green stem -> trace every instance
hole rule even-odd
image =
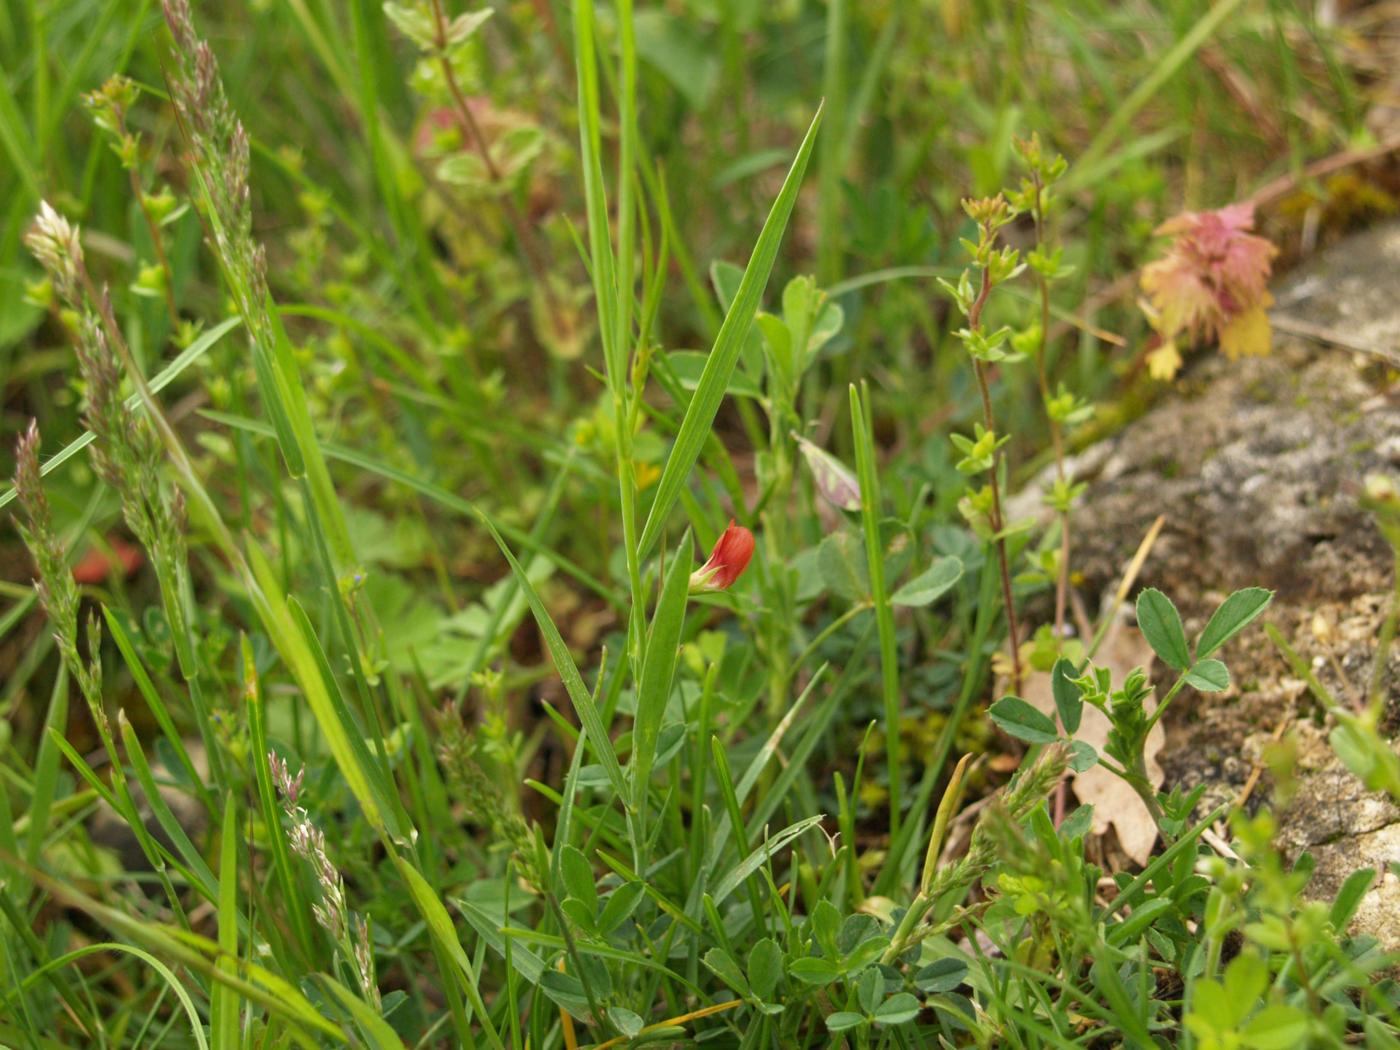
[[[1066,505],[1059,513],[1061,527],[1060,552],[1056,584],[1054,632],[1057,640],[1064,636],[1070,563],[1070,512]],[[1037,357],[1038,382],[1043,402],[1048,408],[1051,398],[1047,364],[1049,335],[1050,307],[1049,282],[1043,273],[1036,269],[1035,273],[1040,309],[1040,336]],[[1032,210],[1037,248],[1043,249],[1045,242],[1044,186],[1039,171],[1032,171],[1034,193]],[[1063,484],[1066,480],[1063,431],[1058,420],[1050,418],[1048,422],[1055,459],[1057,481]]]
[[[1002,454],[999,449],[994,456],[990,481],[992,500],[991,522],[998,559],[1003,601],[1007,622],[1009,652],[1012,670],[1012,692],[1019,692],[1023,676],[1019,652],[1019,630],[1015,611],[1002,510],[1000,488],[1000,473]],[[974,359],[974,367],[983,406],[984,425],[989,432],[995,432],[995,423],[986,371],[982,362]]]
[[[832,621],[818,633],[788,669],[788,680],[819,650],[823,644],[856,616],[871,609],[873,605],[867,600],[854,605]]]
[[[1003,601],[1008,627],[1010,659],[1012,670],[1011,692],[1020,692],[1022,677],[1019,649],[1019,632],[1015,611],[1002,511],[1000,487],[1000,471],[1004,454],[998,449],[994,453],[990,479],[990,487],[992,498],[991,525],[997,550]],[[988,433],[995,433],[995,420],[986,368],[981,360],[974,358],[973,364],[983,411],[983,424]],[[991,269],[984,265],[979,293],[967,312],[968,330],[975,333],[980,331],[982,314],[992,289]],[[994,235],[984,232],[984,237]]]

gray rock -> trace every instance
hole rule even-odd
[[[1165,515],[1165,526],[1139,577],[1139,585],[1158,586],[1179,604],[1189,632],[1198,632],[1217,603],[1234,588],[1258,584],[1279,592],[1267,618],[1280,629],[1340,703],[1362,702],[1375,656],[1375,639],[1393,588],[1393,554],[1357,498],[1368,473],[1400,474],[1400,400],[1393,369],[1382,355],[1338,348],[1337,342],[1393,352],[1400,348],[1400,301],[1393,276],[1400,271],[1400,225],[1391,225],[1340,243],[1277,288],[1278,307],[1299,329],[1328,329],[1331,343],[1278,333],[1272,357],[1234,361],[1204,350],[1179,382],[1142,416],[1075,462],[1090,487],[1075,521],[1073,562],[1089,595],[1110,594],[1155,517]],[[1278,813],[1281,845],[1292,855],[1309,849],[1318,863],[1309,893],[1328,900],[1352,870],[1400,861],[1400,810],[1389,800],[1366,791],[1333,756],[1325,741],[1329,718],[1259,627],[1238,636],[1221,655],[1234,675],[1232,690],[1220,695],[1183,694],[1167,718],[1167,744],[1160,758],[1168,786],[1206,784],[1206,804],[1234,800],[1260,762],[1264,746],[1282,726],[1313,745],[1298,765],[1299,789]],[[1400,948],[1400,880],[1386,873],[1365,899],[1355,922],[1391,949]],[[1400,720],[1400,656],[1392,654],[1382,680],[1393,733]],[[1249,804],[1268,801],[1273,786],[1266,775]]]

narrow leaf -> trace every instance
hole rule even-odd
[[[757,311],[800,187],[821,120],[820,107],[808,130],[760,234],[732,304],[728,310],[696,390],[688,407],[657,487],[657,495],[646,520],[639,543],[638,556],[644,558],[656,542],[669,512],[677,501],[709,433]]]
[[[1056,661],[1051,673],[1052,694],[1061,725],[1067,734],[1072,735],[1077,731],[1081,722],[1083,705],[1082,695],[1078,687],[1069,679],[1074,670],[1072,663],[1063,657]]]
[[[634,726],[631,768],[634,808],[640,812],[644,804],[653,766],[661,724],[670,697],[685,615],[691,566],[692,543],[688,532],[671,560],[653,618],[643,661]]]
[[[1352,872],[1343,883],[1334,900],[1330,912],[1330,920],[1335,931],[1339,934],[1344,934],[1359,905],[1375,878],[1375,869],[1367,867]]]
[[[237,862],[237,821],[234,795],[230,792],[226,798],[221,831],[218,913],[218,945],[221,953],[215,965],[223,972],[235,974],[238,955]],[[228,985],[220,983],[211,992],[211,1033],[214,1050],[239,1050],[238,1010],[240,999],[236,991]]]
[[[940,598],[956,584],[963,574],[963,565],[959,558],[948,556],[939,559],[928,569],[899,588],[891,597],[891,603],[895,605],[914,607],[926,606]]]
[[[767,860],[805,832],[816,826],[826,817],[823,813],[805,818],[791,825],[765,841],[719,881],[713,893],[715,903],[721,903]]]
[[[563,639],[533,585],[494,525],[483,517],[483,521],[511,568],[530,607],[557,670],[584,728],[588,741],[620,799],[627,800],[629,796],[625,780],[607,729]]]
[[[1198,641],[1196,657],[1200,660],[1211,655],[1242,630],[1268,607],[1273,597],[1273,592],[1263,588],[1246,588],[1233,593],[1220,605],[1207,624]]]
[[[434,889],[414,866],[396,853],[392,853],[391,858],[407,886],[419,913],[425,922],[430,937],[443,956],[455,964],[461,986],[477,1015],[477,1020],[484,1028],[491,1044],[499,1050],[504,1050],[504,1046],[491,1020],[479,990],[479,981],[474,968],[459,940],[450,916]]]

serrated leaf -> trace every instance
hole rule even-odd
[[[1190,665],[1190,653],[1181,618],[1174,605],[1166,595],[1154,588],[1147,588],[1139,594],[1136,605],[1139,628],[1153,650],[1167,665],[1184,672]]]
[[[1018,739],[1035,744],[1051,743],[1059,739],[1053,720],[1019,697],[1007,696],[994,703],[989,712],[994,723],[1005,732]]]
[[[1219,606],[1208,622],[1197,643],[1197,660],[1208,657],[1241,631],[1267,608],[1273,598],[1273,592],[1263,588],[1246,588],[1233,593]]]

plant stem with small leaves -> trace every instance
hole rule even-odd
[[[1015,611],[1004,526],[1000,488],[1001,450],[996,450],[990,480],[992,503],[990,518],[998,558],[1003,600],[1007,619],[1013,691],[1019,690],[1023,678],[1019,652],[1019,630]],[[989,432],[995,432],[995,420],[986,365],[974,357],[973,364],[983,408],[984,425]],[[968,328],[974,333],[980,330],[982,313],[992,288],[990,271],[984,268],[979,293],[968,314]]]

